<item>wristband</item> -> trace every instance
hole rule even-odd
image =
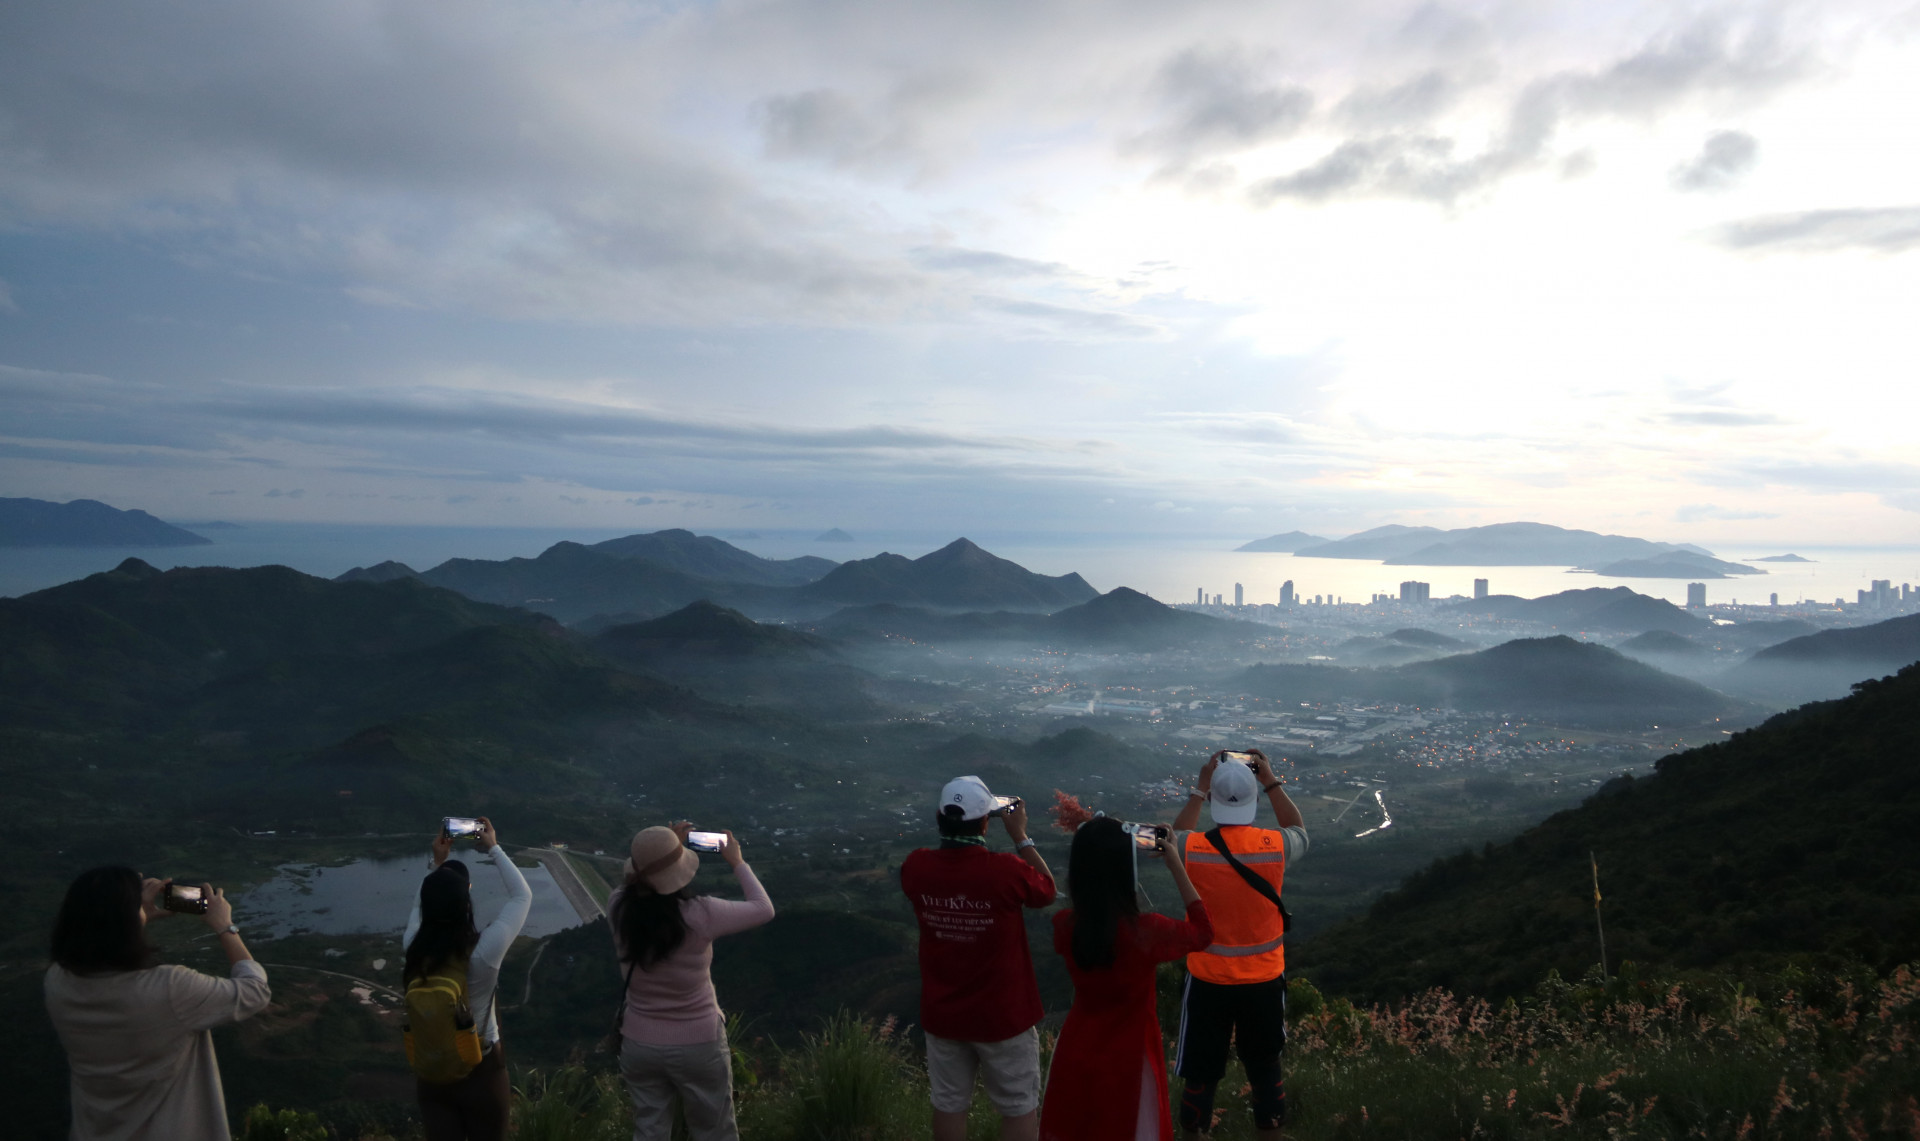
[[[1278,779],[1276,779],[1270,783],[1262,786],[1262,790],[1269,793],[1275,789],[1280,788],[1283,782]]]
[[[1036,846],[1036,841],[1029,837],[1024,837],[1015,843],[1015,848],[1016,852],[1027,848]]]

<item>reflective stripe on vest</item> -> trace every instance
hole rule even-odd
[[[1241,946],[1237,945],[1231,946],[1217,943],[1211,944],[1203,953],[1227,957],[1244,957],[1262,954],[1282,947],[1284,943],[1284,936],[1259,944]]]
[[[1186,962],[1190,973],[1201,981],[1229,985],[1267,981],[1285,972],[1284,926],[1278,911],[1271,902],[1247,885],[1201,831],[1192,831],[1184,839],[1183,852],[1191,880],[1213,919],[1216,941],[1203,951],[1190,954]],[[1248,826],[1226,826],[1221,834],[1237,859],[1281,893],[1285,869],[1284,839],[1279,832]]]

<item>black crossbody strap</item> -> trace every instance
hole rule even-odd
[[[1290,913],[1281,896],[1269,881],[1252,871],[1231,852],[1225,841],[1220,828],[1216,826],[1202,834],[1248,885],[1277,908],[1282,919],[1284,933],[1291,927]]]

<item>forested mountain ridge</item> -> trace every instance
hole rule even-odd
[[[1262,664],[1249,667],[1241,677],[1247,693],[1297,701],[1370,700],[1425,707],[1504,713],[1558,720],[1568,724],[1650,727],[1663,723],[1698,723],[1719,718],[1757,717],[1759,711],[1744,702],[1630,658],[1607,647],[1558,635],[1549,638],[1513,640],[1476,653],[1454,655],[1396,667],[1356,669],[1320,665]]]
[[[1852,696],[1779,715],[1725,742],[1665,757],[1649,779],[1617,778],[1577,809],[1561,812],[1509,842],[1437,862],[1376,902],[1369,913],[1303,944],[1289,956],[1293,966],[1325,989],[1367,997],[1399,996],[1435,986],[1496,997],[1526,991],[1551,968],[1576,978],[1598,959],[1589,852],[1599,859],[1609,960],[1675,967],[1770,965],[1801,952],[1851,956],[1882,969],[1920,956],[1920,833],[1911,826],[1920,801],[1920,668],[1917,664],[1889,678],[1861,683]]]
[[[963,537],[916,560],[888,553],[844,563],[811,584],[797,589],[797,596],[806,600],[857,605],[882,603],[964,610],[984,608],[1051,611],[1092,599],[1098,593],[1076,573],[1057,576],[1040,575],[1010,561],[993,555]]]

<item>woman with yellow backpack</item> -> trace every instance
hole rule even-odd
[[[499,844],[490,820],[481,816],[477,847],[490,856],[509,898],[484,931],[476,930],[467,867],[462,861],[449,859],[452,843],[444,828],[433,844],[434,869],[423,881],[404,938],[407,1018],[406,1051],[417,1080],[417,1091],[427,1141],[499,1141],[506,1136],[511,1092],[493,1003],[501,964],[528,917],[533,895],[525,878]]]

